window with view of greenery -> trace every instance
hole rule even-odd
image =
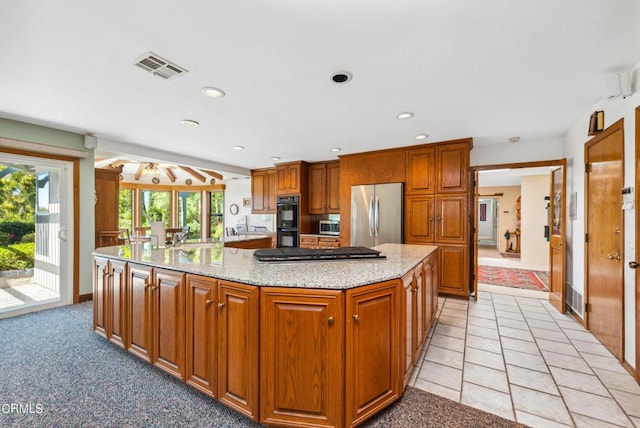
[[[190,240],[200,240],[201,232],[201,224],[200,220],[201,216],[201,192],[178,192],[178,227],[183,227],[188,226],[190,231]]]
[[[170,227],[170,192],[166,191],[159,191],[143,190],[141,193],[141,211],[142,215],[141,222],[141,226],[150,226],[152,221],[162,221],[165,225],[166,228]]]
[[[224,203],[224,194],[221,190],[214,192],[210,192],[210,223],[209,238],[216,240],[221,240],[223,236],[224,224],[223,225]]]
[[[132,211],[133,203],[133,189],[120,189],[119,194],[119,228],[127,228],[131,233],[133,225],[133,209]]]

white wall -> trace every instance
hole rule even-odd
[[[255,215],[251,214],[251,205],[244,207],[242,202],[246,198],[251,198],[251,179],[238,179],[225,182],[226,187],[224,196],[225,200],[224,219],[225,227],[236,227],[237,223],[247,225],[248,231],[251,226],[266,227],[270,233],[275,231],[275,216],[270,214],[260,215]],[[229,209],[232,204],[237,204],[239,208],[238,215],[231,214]]]
[[[544,197],[549,196],[550,186],[550,175],[541,175],[537,176],[523,176],[521,186],[521,261],[526,264],[537,265],[548,270],[549,266],[549,243],[544,236],[544,228],[547,223],[547,218],[548,212],[546,208],[548,202]]]
[[[508,230],[513,231],[517,228],[516,221],[516,200],[521,194],[520,186],[512,186],[486,187],[482,186],[482,176],[480,176],[479,190],[479,194],[484,195],[489,195],[497,193],[503,193],[503,196],[499,197],[498,228],[498,234],[499,252],[506,252],[506,240],[503,234]]]
[[[482,145],[477,145],[470,151],[470,166],[495,165],[513,163],[520,163],[536,161],[551,160],[561,159],[563,155],[561,138],[546,138],[548,139],[522,140],[517,143],[509,143]]]
[[[632,88],[635,93],[626,99],[601,100],[589,111],[585,112],[579,120],[566,134],[563,145],[564,156],[568,159],[567,180],[567,196],[575,191],[577,195],[577,220],[569,223],[567,232],[568,258],[572,257],[573,261],[567,280],[574,289],[584,294],[584,144],[592,138],[587,135],[589,116],[595,110],[605,110],[605,128],[622,118],[624,119],[624,137],[625,169],[624,186],[635,187],[635,108],[640,105],[640,64],[637,64],[632,71]],[[635,273],[628,266],[628,262],[636,259],[635,248],[635,210],[627,210],[625,214],[625,248],[624,252],[625,266],[624,284],[625,342],[624,359],[635,368]],[[567,197],[567,205],[571,198]]]

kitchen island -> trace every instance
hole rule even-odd
[[[377,259],[271,263],[256,261],[251,250],[227,248],[219,244],[186,244],[177,248],[153,249],[146,243],[102,248],[95,250],[94,289],[94,328],[96,332],[230,407],[261,423],[278,426],[342,427],[358,425],[400,398],[418,359],[437,308],[437,252],[434,246],[386,244],[377,247],[386,258]]]

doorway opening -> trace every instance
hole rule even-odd
[[[0,255],[0,319],[30,312],[73,303],[73,245],[74,241],[73,162],[46,158],[5,153],[0,153]]]
[[[549,203],[551,184],[551,170],[564,165],[564,159],[539,162],[475,167],[476,182],[474,200],[474,246],[472,260],[474,268],[474,289],[475,293],[488,291],[505,294],[514,294],[547,299],[551,288],[550,265],[549,224],[550,220]]]

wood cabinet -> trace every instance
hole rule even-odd
[[[431,244],[463,244],[468,242],[468,195],[411,195],[406,197],[405,218],[405,243]]]
[[[324,162],[314,163],[309,166],[309,214],[316,214],[339,213],[340,205],[340,164],[338,160],[331,162]]]
[[[127,315],[128,319],[127,326],[127,344],[126,348],[131,352],[147,362],[151,362],[152,343],[152,295],[151,288],[153,285],[152,273],[153,269],[147,266],[133,264],[129,263],[127,274]]]
[[[261,422],[268,425],[330,427],[343,426],[344,388],[344,293],[339,290],[322,290],[264,287],[261,292],[261,355],[260,376],[261,398]]]
[[[469,181],[469,157],[470,145],[468,141],[463,142],[444,144],[437,146],[436,155],[436,193],[466,193],[469,189],[468,185]]]
[[[405,191],[407,195],[412,194],[434,194],[436,189],[436,147],[423,147],[415,149],[407,150],[406,159],[406,187]]]
[[[337,237],[329,237],[313,235],[309,235],[302,234],[300,237],[300,248],[319,248],[323,249],[330,248],[336,248],[340,246],[340,239]]]
[[[127,330],[130,341],[127,346],[129,351],[169,373],[181,379],[184,377],[185,344],[185,327],[184,280],[185,274],[138,265],[130,264],[128,270],[127,287],[128,291],[127,308],[128,319]]]
[[[434,318],[437,312],[438,306],[439,260],[439,252],[437,251],[429,256],[423,263],[423,272],[424,284],[423,288],[424,296],[424,313],[422,329],[425,340],[432,326]]]
[[[305,162],[300,161],[296,162],[292,162],[279,164],[276,165],[276,195],[299,194],[307,191],[308,182],[309,164]]]
[[[117,168],[95,169],[95,247],[100,247],[118,245],[118,229],[119,207],[118,203],[119,199],[119,184],[122,167]]]
[[[469,294],[470,274],[469,265],[469,250],[467,245],[439,245],[439,264],[438,268],[439,274],[438,288],[441,293],[467,297]]]
[[[213,398],[218,397],[218,366],[217,362],[218,356],[218,283],[217,279],[188,274],[186,278],[186,346],[185,382]]]
[[[399,398],[403,390],[398,369],[400,362],[400,332],[402,328],[399,308],[402,306],[400,301],[398,279],[346,291],[346,368],[346,407],[345,412],[346,426],[356,426],[387,405]]]
[[[463,251],[462,246],[468,247],[470,243],[469,220],[469,152],[471,148],[471,139],[434,144],[430,146],[422,146],[407,150],[406,161],[405,243],[428,244],[448,247],[444,254],[441,253],[440,264],[447,264],[448,272],[440,268],[438,282],[442,285],[441,292],[467,297],[469,293],[469,271],[468,248]]]
[[[252,170],[251,177],[252,213],[257,214],[274,214],[276,211],[276,171],[273,167],[269,169]]]
[[[93,298],[96,303],[94,306],[94,316],[93,329],[99,334],[122,347],[125,347],[126,333],[126,294],[125,290],[126,278],[126,262],[116,261],[109,261],[108,259],[96,257],[94,261],[94,285]]]
[[[259,313],[259,291],[257,287],[196,275],[188,274],[185,281],[186,294],[185,353],[185,382],[239,412],[255,420],[259,417],[258,377],[259,369],[258,349]],[[163,279],[165,273],[159,272],[160,285],[168,286],[167,278]],[[171,373],[178,377],[178,364],[173,363]],[[169,323],[169,333],[172,337],[172,327],[180,323]],[[165,351],[164,364],[177,358],[168,359]],[[175,349],[181,344],[178,338],[176,345]],[[181,355],[179,350],[173,355]]]
[[[239,412],[255,420],[259,418],[259,310],[259,288],[254,286],[220,280],[218,293],[219,327],[218,388],[220,401]]]

